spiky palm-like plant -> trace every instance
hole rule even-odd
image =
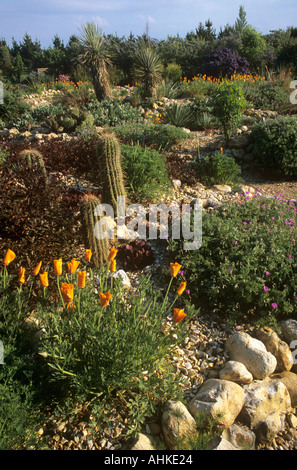
[[[87,66],[90,70],[96,96],[99,102],[107,97],[112,98],[112,93],[109,81],[109,77],[106,66],[110,63],[110,56],[109,58],[104,42],[103,31],[94,23],[87,22],[81,29],[81,34],[77,36],[77,40],[83,51],[79,58],[81,62]]]
[[[163,66],[159,56],[156,51],[149,46],[143,46],[135,53],[134,75],[135,79],[140,81],[140,82],[144,83],[147,97],[157,98],[157,94],[156,87],[162,76],[161,74],[163,69]]]

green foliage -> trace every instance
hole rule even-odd
[[[192,108],[188,105],[184,105],[175,103],[166,108],[165,112],[161,118],[166,122],[177,127],[190,127],[193,121],[193,115]]]
[[[219,85],[212,95],[213,107],[213,114],[218,120],[223,130],[226,141],[228,142],[232,131],[236,125],[246,105],[246,102],[243,95],[242,87],[238,83],[225,81]]]
[[[262,59],[265,53],[267,46],[266,42],[262,35],[258,32],[251,26],[246,26],[243,30],[241,34],[241,41],[242,43],[239,49],[240,54],[247,59],[250,65],[253,70],[257,70],[261,63],[261,59]]]
[[[236,163],[234,158],[218,152],[213,155],[198,159],[196,162],[196,168],[198,176],[200,180],[203,184],[207,186],[211,186],[215,184],[225,184],[232,185],[236,182],[239,182],[239,175],[241,171],[240,166]]]
[[[135,109],[128,103],[122,103],[116,99],[111,99],[107,98],[102,100],[99,106],[94,107],[89,107],[94,117],[94,124],[97,126],[109,126],[114,127],[124,123],[135,122],[139,122],[144,121],[139,110]]]
[[[157,52],[152,47],[148,46],[144,46],[139,48],[135,55],[134,60],[134,78],[144,84],[145,88],[146,96],[156,98],[156,87],[158,83],[162,77],[163,65]]]
[[[188,134],[183,129],[167,124],[146,124],[137,123],[133,124],[125,124],[121,126],[116,126],[115,131],[116,135],[125,143],[131,144],[132,143],[138,143],[145,146],[152,146],[161,149],[168,148],[174,144],[188,138]]]
[[[123,294],[121,282],[118,278],[108,282],[106,270],[102,268],[97,274],[97,279],[90,279],[85,288],[77,292],[76,282],[73,280],[75,291],[74,302],[75,308],[61,312],[52,303],[43,308],[41,314],[45,323],[45,332],[41,339],[39,352],[51,370],[49,380],[60,384],[62,389],[70,390],[77,398],[96,399],[96,403],[121,403],[124,408],[130,408],[131,428],[140,417],[136,411],[141,402],[142,424],[145,417],[153,411],[158,403],[165,401],[177,392],[180,378],[174,375],[169,364],[175,347],[184,339],[187,329],[187,321],[172,325],[166,334],[162,333],[162,327],[166,313],[170,305],[167,297],[162,299],[147,277],[142,278],[136,292],[129,292],[128,296]],[[97,289],[101,294],[109,290],[112,296],[107,306],[102,306],[98,295],[94,294],[94,280]],[[197,312],[190,306],[186,306],[189,319]]]
[[[266,82],[258,84],[250,84],[243,89],[245,98],[247,101],[253,108],[265,110],[280,111],[285,107],[289,105],[289,92],[285,90],[283,84],[278,81],[274,82]]]
[[[30,110],[30,106],[26,103],[21,92],[18,88],[8,87],[4,87],[4,103],[0,105],[0,119],[4,121],[5,125],[17,118],[25,112]]]
[[[289,116],[278,116],[277,118],[268,120],[254,126],[251,134],[251,138],[255,145],[253,152],[259,164],[265,168],[270,169],[275,169],[286,175],[297,176],[297,123],[295,117]]]
[[[170,181],[168,176],[165,157],[156,150],[144,148],[137,144],[133,145],[129,145],[121,144],[121,151],[123,158],[123,165],[124,171],[127,177],[127,181],[133,193],[143,199],[154,199],[168,190],[170,186]]]
[[[279,320],[294,315],[296,308],[297,290],[296,277],[297,271],[295,262],[296,252],[296,241],[294,235],[296,216],[296,207],[294,201],[287,201],[280,195],[274,198],[266,198],[258,194],[254,196],[238,197],[208,213],[203,213],[202,228],[203,232],[201,248],[194,251],[183,251],[181,242],[170,242],[170,248],[175,259],[182,264],[193,301],[215,310],[226,318],[235,322],[248,321],[248,322],[263,321],[268,324],[276,318]]]

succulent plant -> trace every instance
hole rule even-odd
[[[43,156],[41,152],[35,149],[25,149],[20,152],[19,157],[19,164],[24,165],[28,170],[28,181],[24,181],[25,183],[32,180],[33,174],[39,176],[43,179],[45,184],[47,181],[47,174],[44,161]]]
[[[100,219],[100,217],[95,215],[95,211],[98,206],[101,202],[99,198],[92,194],[85,194],[80,201],[80,209],[82,228],[82,232],[84,244],[86,249],[90,249],[92,252],[92,259],[96,268],[105,263],[107,260],[109,252],[109,245],[108,238],[99,239],[96,235],[95,228],[97,223]]]
[[[145,240],[134,240],[134,241],[123,246],[119,248],[119,251],[117,257],[122,263],[125,269],[132,271],[143,268],[153,263],[154,259],[153,253],[150,247]]]

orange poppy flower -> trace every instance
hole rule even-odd
[[[116,256],[116,255],[118,251],[117,249],[113,248],[111,248],[108,258],[109,261],[113,261]]]
[[[186,314],[183,309],[174,308],[173,319],[174,322],[177,323],[181,322],[187,315]]]
[[[112,272],[116,272],[116,260],[112,260],[110,268],[111,273]]]
[[[175,263],[170,263],[170,274],[172,277],[176,277],[182,266],[178,263],[177,262]]]
[[[52,261],[54,262],[54,270],[56,275],[58,276],[62,274],[62,259],[60,259]]]
[[[181,282],[179,288],[178,287],[177,293],[178,295],[182,295],[182,294],[186,288],[187,283],[185,282]]]
[[[64,302],[67,303],[67,304],[72,302],[73,301],[74,291],[74,285],[72,284],[62,283],[61,287],[61,291]]]
[[[78,286],[79,288],[83,288],[85,287],[86,277],[86,271],[78,271]]]
[[[41,260],[35,268],[34,267],[33,274],[35,276],[37,276],[40,270],[42,263],[42,262]]]
[[[67,264],[68,268],[70,274],[74,274],[76,270],[80,263],[81,262],[74,259],[72,259],[70,263],[69,261]]]
[[[15,259],[16,255],[15,254],[12,250],[8,249],[5,256],[3,263],[6,266]]]
[[[24,267],[20,267],[19,279],[19,283],[23,284],[25,281],[25,269]]]
[[[90,261],[92,254],[91,250],[90,249],[86,249],[85,252],[85,259],[86,261]]]
[[[48,272],[43,272],[45,273],[39,274],[41,283],[43,287],[48,287],[49,284],[48,279]]]
[[[109,292],[108,292],[105,294],[101,292],[100,293],[100,303],[103,308],[107,306],[109,303],[112,296],[113,295]]]

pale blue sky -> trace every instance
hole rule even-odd
[[[284,29],[288,26],[297,26],[297,0],[291,0],[164,0],[0,0],[0,38],[5,38],[9,45],[13,36],[19,43],[26,32],[31,36],[33,40],[38,39],[43,47],[47,47],[52,44],[53,38],[57,33],[66,45],[70,36],[78,33],[81,25],[88,21],[94,21],[101,27],[106,34],[110,33],[128,37],[131,31],[135,36],[142,35],[148,22],[150,37],[160,39],[166,39],[167,35],[179,35],[183,38],[186,33],[195,29],[199,22],[205,22],[209,17],[217,31],[228,23],[233,25],[238,15],[239,7],[242,3],[246,10],[248,22],[262,33],[268,33],[270,29]]]

